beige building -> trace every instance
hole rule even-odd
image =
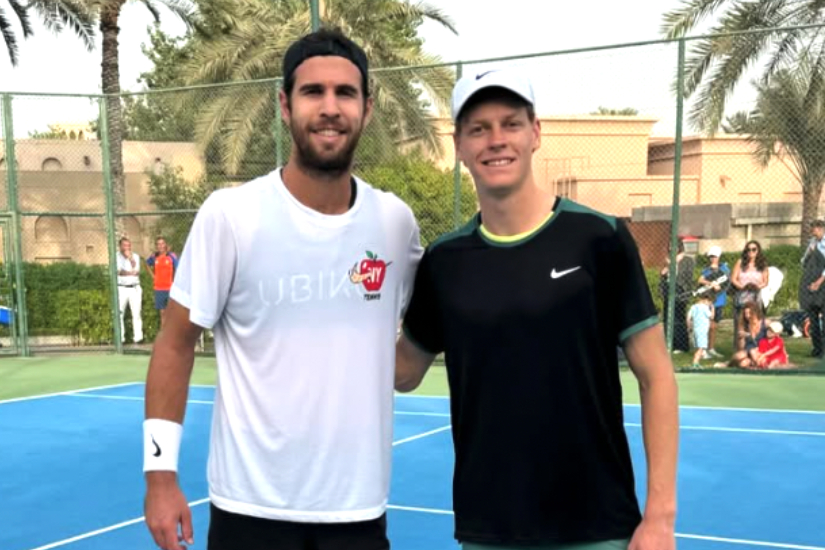
[[[534,155],[533,170],[539,182],[553,188],[555,192],[593,207],[623,217],[630,217],[634,208],[672,204],[675,144],[673,139],[652,138],[651,132],[658,119],[630,116],[593,116],[559,117],[541,117],[541,149]],[[680,201],[681,205],[786,202],[802,202],[801,188],[788,162],[773,161],[766,169],[757,165],[750,153],[751,147],[743,137],[726,135],[713,138],[689,136],[683,139],[682,171]],[[448,120],[440,120],[440,129],[445,151],[452,151],[452,126]],[[442,162],[443,167],[451,166],[452,159],[449,155]]]
[[[541,118],[541,147],[532,160],[534,173],[539,182],[559,194],[602,211],[641,222],[669,222],[673,193],[675,146],[674,139],[663,139],[650,135],[657,119],[632,116],[591,116],[557,116]],[[717,243],[728,251],[740,247],[750,238],[760,239],[766,245],[798,242],[801,213],[802,190],[788,159],[774,160],[765,168],[758,165],[751,153],[751,146],[743,136],[721,135],[713,138],[690,136],[684,138],[680,190],[680,233],[700,237],[699,252]],[[445,151],[452,151],[452,123],[445,119],[439,121]],[[449,155],[442,162],[442,167],[452,166],[453,159]]]
[[[534,156],[534,172],[539,182],[556,193],[611,214],[639,221],[662,222],[669,219],[673,193],[675,141],[651,136],[656,119],[643,117],[586,115],[541,117],[541,148]],[[683,214],[679,232],[702,236],[701,250],[715,243],[735,248],[751,237],[771,242],[796,242],[801,216],[801,188],[788,162],[774,161],[764,169],[755,163],[746,140],[737,136],[704,138],[691,136],[684,138],[680,202]],[[27,261],[73,261],[99,263],[107,261],[105,219],[94,215],[105,211],[100,143],[96,141],[21,140],[16,143],[21,209],[30,214],[23,218],[24,255]],[[196,146],[190,143],[125,142],[124,149],[128,212],[155,211],[147,192],[148,173],[159,170],[164,164],[182,167],[186,178],[193,181],[204,172],[204,161]],[[125,229],[141,255],[151,250],[153,217],[131,216],[123,219]],[[435,162],[449,170],[453,165],[452,123],[447,119],[436,120],[445,155]],[[4,149],[0,141],[0,181],[4,180]],[[0,185],[0,212],[6,209],[5,187]],[[702,221],[710,215],[714,223]],[[51,212],[65,215],[36,215]]]
[[[107,263],[108,249],[105,217],[101,216],[106,210],[106,198],[103,177],[101,142],[93,140],[50,140],[17,140],[15,144],[17,167],[19,208],[25,214],[22,218],[23,261],[49,262],[70,260],[85,263]],[[150,202],[148,190],[149,175],[162,169],[164,165],[181,167],[185,178],[192,182],[205,172],[205,164],[202,156],[193,143],[123,142],[123,158],[126,192],[125,207],[127,212],[149,212],[157,209]],[[144,257],[153,247],[151,230],[155,217],[125,216],[122,220],[125,233],[133,242],[134,248]],[[5,146],[0,140],[0,213],[8,208],[5,167]]]

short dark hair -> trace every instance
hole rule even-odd
[[[287,96],[290,97],[295,81],[294,74],[298,67],[306,60],[316,56],[337,56],[351,61],[360,71],[362,78],[362,91],[365,98],[369,97],[368,72],[368,59],[363,49],[343,34],[340,30],[333,28],[322,28],[299,39],[288,48],[284,56],[282,71],[284,82],[284,90]]]
[[[820,228],[825,227],[825,221],[817,219],[816,219],[812,221],[811,226],[813,228]]]
[[[505,88],[492,86],[479,91],[470,97],[461,109],[456,118],[455,127],[455,134],[460,133],[463,124],[474,108],[483,103],[493,101],[502,102],[516,108],[525,108],[527,112],[527,116],[531,123],[535,121],[536,116],[534,106],[523,98],[515,93]]]
[[[119,245],[124,243],[125,242],[131,242],[129,238],[125,236],[122,236],[119,241]]]

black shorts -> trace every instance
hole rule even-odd
[[[722,319],[724,312],[724,310],[725,306],[716,306],[714,312],[714,316],[713,321],[717,323],[719,323]]]
[[[210,503],[210,522],[208,534],[208,550],[389,550],[390,546],[386,532],[386,514],[373,520],[349,523],[299,523],[258,518],[227,512]]]

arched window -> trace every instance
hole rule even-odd
[[[43,171],[57,171],[62,170],[62,163],[56,158],[51,157],[44,160],[41,167]]]
[[[66,222],[63,217],[49,216],[40,216],[35,223],[35,238],[36,242],[69,242],[68,227]]]

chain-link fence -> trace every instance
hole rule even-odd
[[[478,210],[472,179],[454,157],[448,102],[456,76],[515,65],[533,76],[542,141],[532,160],[535,181],[555,193],[624,220],[637,241],[656,304],[666,324],[676,367],[708,370],[756,361],[773,349],[764,327],[779,321],[790,364],[808,371],[817,369],[820,291],[814,276],[824,258],[817,250],[806,254],[811,221],[818,216],[825,157],[825,97],[817,72],[801,61],[764,81],[740,83],[712,133],[702,123],[702,89],[696,90],[695,42],[679,39],[440,66],[376,69],[369,78],[376,108],[356,151],[354,173],[377,187],[394,192],[415,211],[425,244],[465,223]],[[284,165],[293,144],[278,101],[282,81],[271,80],[105,97],[3,95],[3,146],[0,150],[0,243],[0,307],[6,306],[14,322],[0,323],[0,343],[20,354],[53,349],[149,350],[162,321],[154,296],[170,282],[158,270],[164,257],[178,259],[198,208],[213,189],[242,184]],[[748,33],[731,37],[731,43],[755,39]],[[203,348],[212,349],[208,333]]]

